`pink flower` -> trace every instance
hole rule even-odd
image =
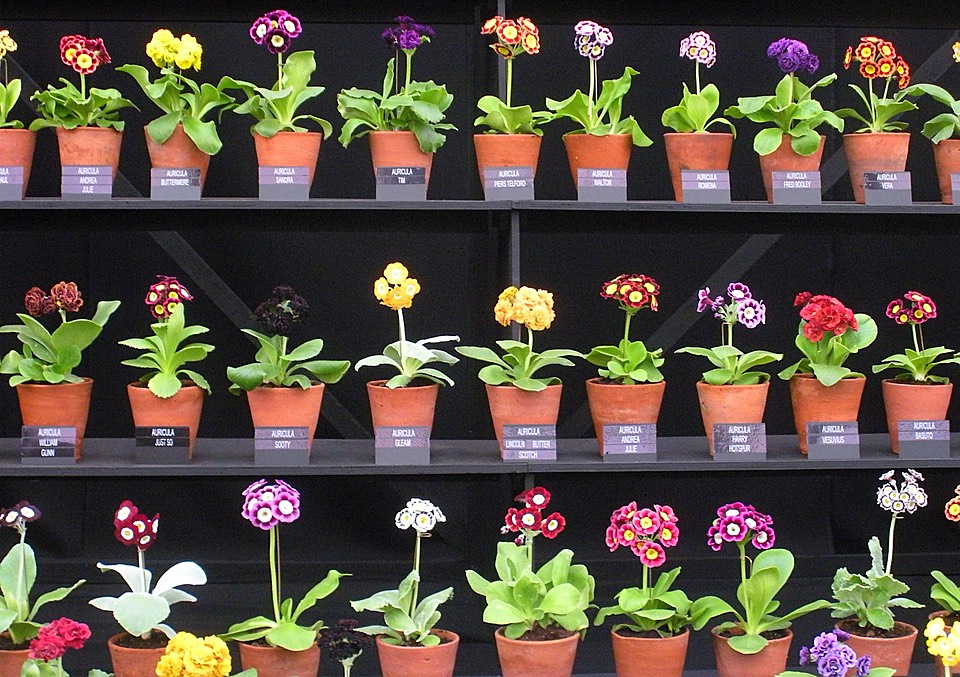
[[[716,552],[721,550],[724,540],[720,533],[720,527],[715,524],[708,529],[707,536],[707,541],[710,548]]]
[[[54,635],[42,637],[39,636],[31,641],[28,654],[29,658],[46,661],[50,661],[59,658],[65,653],[66,647],[62,639]]]
[[[656,511],[645,508],[638,511],[633,517],[632,522],[638,532],[644,535],[651,535],[657,532],[661,523],[659,516]]]
[[[618,527],[613,525],[606,528],[605,543],[611,552],[616,551],[620,545],[618,538]],[[959,503],[960,499],[957,499]]]
[[[748,529],[742,517],[738,516],[724,518],[720,522],[719,527],[720,535],[723,540],[729,542],[737,542],[742,541],[745,537]]]
[[[80,623],[65,617],[61,617],[48,625],[63,641],[66,648],[78,650],[83,648],[85,641],[90,638],[91,634],[89,627],[85,623]]]
[[[665,505],[663,506],[655,504],[654,508],[663,523],[670,522],[676,523],[678,519],[672,507]]]
[[[666,522],[661,525],[658,537],[661,544],[665,547],[672,547],[677,545],[679,537],[679,530],[676,524],[670,522]]]
[[[653,568],[661,566],[666,560],[665,552],[662,546],[656,543],[647,541],[639,542],[632,548],[640,559],[642,564],[649,568]]]
[[[759,528],[755,533],[750,543],[759,550],[765,550],[771,548],[775,542],[775,534],[773,529],[765,525]]]
[[[627,547],[631,546],[638,541],[638,535],[639,535],[632,522],[627,522],[617,530],[617,539],[620,545]]]

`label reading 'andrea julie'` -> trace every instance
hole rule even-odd
[[[94,165],[90,166],[80,165],[62,165],[61,170],[61,199],[104,199],[112,197],[113,171],[111,166]]]
[[[502,437],[501,456],[503,460],[521,460],[526,461],[557,460],[556,425],[529,424],[527,425],[504,425],[502,429]]]
[[[76,428],[71,426],[22,426],[21,433],[21,463],[25,465],[71,465],[75,463],[76,433]]]
[[[652,423],[622,424],[604,424],[603,429],[603,454],[604,460],[630,461],[656,461],[657,455],[656,424]]]

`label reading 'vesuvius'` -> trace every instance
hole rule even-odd
[[[730,187],[730,176],[728,170],[681,170],[681,183],[683,202],[694,204],[727,204],[731,202]]]
[[[756,459],[765,460],[767,450],[765,424],[761,423],[719,423],[713,425],[714,455],[714,460],[722,461]]]
[[[657,447],[656,442],[656,424],[650,423],[624,423],[620,424],[604,424],[603,429],[603,452],[604,460],[656,460]]]
[[[556,425],[529,424],[527,425],[504,425],[502,429],[502,439],[501,456],[503,460],[523,460],[527,461],[550,460],[556,460]]]
[[[806,427],[808,448],[808,458],[812,460],[833,460],[856,459],[860,457],[860,442],[859,427],[856,421],[846,422],[808,422]]]
[[[29,465],[69,465],[75,463],[74,453],[76,446],[76,428],[65,426],[23,426],[21,430],[21,463]]]
[[[900,457],[906,459],[950,458],[950,423],[946,420],[906,420],[897,422],[897,431]]]

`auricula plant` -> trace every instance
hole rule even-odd
[[[930,619],[924,630],[924,636],[928,653],[938,659],[943,671],[939,673],[944,677],[952,677],[952,667],[960,663],[960,622],[954,622],[951,626],[947,626],[943,617],[938,616]]]
[[[31,642],[27,660],[23,665],[20,673],[22,677],[70,677],[63,667],[62,658],[68,649],[80,650],[91,636],[91,631],[87,625],[65,617],[62,617],[41,627],[36,637]],[[107,673],[97,670],[91,670],[87,677],[110,677]]]
[[[801,648],[799,654],[799,665],[815,667],[818,677],[843,677],[848,674],[854,674],[858,677],[892,677],[895,672],[894,668],[880,667],[872,667],[872,659],[870,655],[859,655],[845,642],[850,639],[850,634],[837,628],[829,632],[823,632],[814,639],[811,646]],[[809,673],[789,670],[779,674],[775,677],[808,677]]]
[[[736,131],[732,123],[723,117],[713,118],[719,108],[720,96],[718,88],[713,84],[701,85],[700,65],[710,69],[717,61],[717,45],[706,31],[695,31],[681,41],[679,56],[695,61],[695,88],[692,93],[685,82],[683,85],[683,95],[679,105],[666,109],[662,115],[661,122],[664,126],[672,129],[676,132],[707,132],[709,127],[717,123],[727,126],[735,136]]]
[[[939,364],[960,364],[960,357],[955,356],[942,359],[936,359],[955,352],[943,346],[925,348],[922,325],[929,320],[937,317],[937,306],[931,298],[917,291],[909,291],[900,299],[895,299],[888,304],[885,314],[899,325],[909,324],[912,333],[913,349],[907,348],[904,352],[887,357],[879,364],[872,366],[872,372],[878,373],[887,369],[895,369],[905,372],[892,380],[905,383],[950,383],[947,377],[931,375],[930,371]]]
[[[849,85],[865,105],[866,115],[851,108],[838,110],[837,114],[843,118],[853,118],[864,124],[856,133],[875,133],[901,131],[907,128],[907,123],[895,120],[899,115],[917,108],[915,104],[904,99],[911,92],[908,88],[911,74],[909,65],[897,51],[892,42],[875,36],[864,36],[856,47],[848,46],[843,61],[844,68],[849,69],[853,62],[859,63],[859,72],[867,81],[866,89],[854,84]],[[882,96],[874,91],[874,80],[883,80]],[[891,85],[895,80],[898,90],[891,95]]]
[[[22,82],[18,77],[11,81],[8,75],[8,62],[6,58],[8,54],[17,50],[18,46],[16,42],[11,36],[8,30],[4,29],[0,31],[0,60],[3,66],[3,83],[0,87],[0,128],[7,128],[22,129],[24,126],[22,121],[9,119],[12,110],[19,100],[22,89]]]

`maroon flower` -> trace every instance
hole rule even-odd
[[[565,527],[565,519],[559,512],[554,512],[542,521],[541,528],[541,532],[543,536],[549,539],[555,538]]]
[[[66,282],[62,281],[53,286],[50,292],[50,297],[57,308],[64,311],[71,312],[77,312],[83,304],[80,292],[75,282]]]
[[[533,531],[537,531],[541,528],[542,516],[539,509],[530,507],[526,507],[518,511],[518,520],[522,529]]]
[[[28,313],[33,317],[39,317],[49,312],[48,308],[52,308],[52,304],[47,303],[47,294],[38,287],[34,286],[26,292],[24,300],[24,305]]]
[[[509,508],[505,517],[505,525],[503,528],[503,532],[517,532],[520,530],[519,517],[519,511],[515,508]]]

